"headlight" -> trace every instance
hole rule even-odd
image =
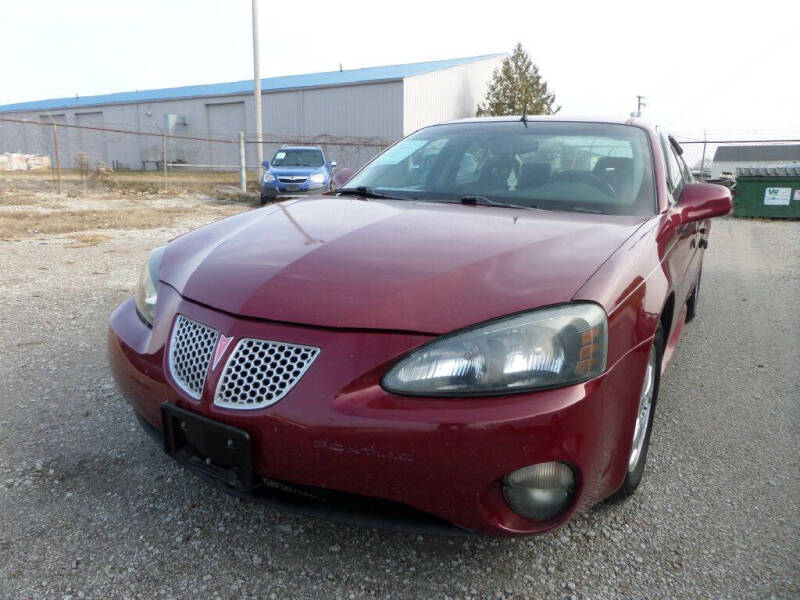
[[[265,173],[263,177],[263,182],[266,183],[274,182],[275,180],[275,176],[269,173]]]
[[[401,394],[439,396],[497,395],[562,386],[587,380],[600,374],[605,370],[607,346],[607,320],[604,310],[593,303],[575,303],[537,310],[493,321],[437,339],[407,356],[387,372],[382,381],[383,388]]]
[[[157,299],[157,289],[160,265],[162,256],[166,246],[162,246],[151,251],[138,280],[135,293],[135,299],[137,310],[141,316],[148,324],[152,325]]]
[[[322,173],[318,173],[311,175],[309,179],[310,182],[316,184],[321,184],[323,183],[325,179],[325,175]]]

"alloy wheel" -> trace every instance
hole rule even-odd
[[[640,395],[631,453],[629,459],[629,473],[635,470],[641,457],[646,437],[652,406],[653,397],[656,373],[655,374],[657,354],[654,345],[650,350],[645,376]]]

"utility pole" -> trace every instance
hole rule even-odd
[[[161,133],[162,139],[162,160],[163,176],[164,190],[166,191],[168,188],[167,178],[168,176],[168,152],[167,137],[165,131],[159,126],[156,123],[155,125]]]
[[[162,148],[163,160],[162,158],[163,166],[164,188],[165,192],[168,188],[167,180],[168,166],[168,162],[167,139],[166,135],[162,132]]]
[[[240,161],[240,188],[243,193],[246,192],[246,158],[244,136],[244,132],[239,132],[239,139]]]
[[[646,103],[643,101],[646,100],[646,97],[641,95],[636,95],[637,101],[637,106],[636,117],[641,117],[641,108],[646,107]]]
[[[252,0],[253,52],[254,80],[254,100],[255,114],[256,136],[256,151],[258,167],[257,168],[257,177],[260,179],[263,158],[262,135],[261,89],[260,79],[259,56],[258,10],[258,0]]]

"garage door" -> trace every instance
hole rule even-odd
[[[245,113],[244,102],[234,102],[236,103],[206,104],[209,132],[209,137],[215,139],[238,140],[238,133],[245,130]],[[239,148],[237,144],[214,142],[209,142],[209,163],[213,166],[228,166],[239,167]]]
[[[83,151],[88,157],[92,167],[96,166],[98,160],[107,163],[105,140],[105,132],[96,130],[78,128],[77,133],[78,148],[74,152]],[[104,126],[103,113],[99,110],[98,112],[76,113],[75,116],[76,125],[87,127],[97,127],[101,128]]]

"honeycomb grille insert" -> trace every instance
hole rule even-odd
[[[180,388],[196,400],[201,397],[209,365],[218,337],[217,331],[183,316],[179,315],[173,328],[169,350],[169,368],[173,378]]]
[[[222,407],[237,409],[255,409],[265,407],[276,403],[289,393],[320,353],[318,348],[273,341],[245,338],[240,340],[229,358],[217,388],[214,403]]]

